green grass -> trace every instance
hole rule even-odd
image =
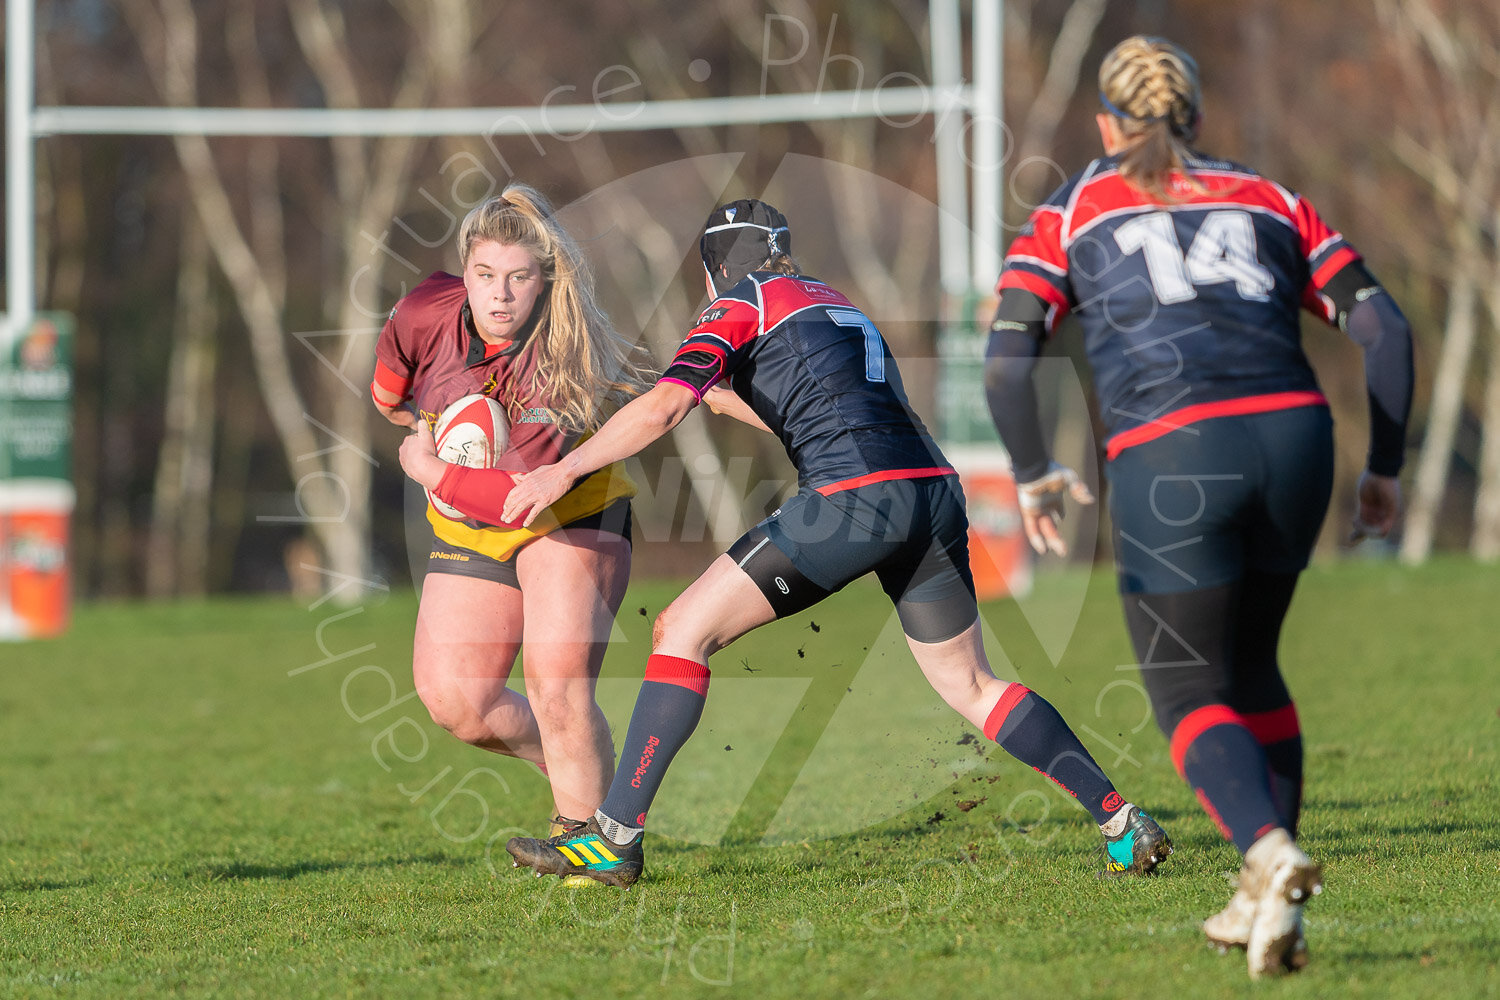
[[[1308,910],[1313,966],[1287,981],[1251,985],[1240,962],[1204,948],[1196,923],[1223,903],[1235,859],[1177,779],[1134,686],[1120,614],[1108,575],[1043,577],[1031,599],[986,606],[996,664],[1055,701],[1130,797],[1145,804],[1170,828],[1180,850],[1155,880],[1096,881],[1096,833],[1086,815],[1037,775],[969,735],[925,690],[874,587],[858,586],[799,619],[762,630],[718,657],[707,715],[653,811],[648,878],[631,893],[569,889],[510,870],[500,845],[513,827],[540,829],[550,800],[534,770],[463,746],[432,726],[410,694],[411,595],[374,595],[354,613],[267,600],[83,607],[66,639],[0,649],[0,995],[49,997],[190,996],[855,997],[1500,996],[1500,797],[1495,642],[1500,573],[1460,561],[1413,570],[1351,563],[1308,573],[1287,627],[1283,654],[1310,747],[1304,846],[1326,865],[1328,891]],[[674,591],[641,583],[629,595],[600,696],[622,733],[653,616]]]

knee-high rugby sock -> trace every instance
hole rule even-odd
[[[1052,705],[1022,684],[1011,683],[990,713],[984,727],[985,735],[1013,756],[1045,775],[1078,800],[1102,826],[1125,804],[1105,774]]]
[[[1268,764],[1271,791],[1281,823],[1295,838],[1298,826],[1303,789],[1303,744],[1299,722],[1294,703],[1289,702],[1277,710],[1244,714],[1246,725],[1262,748]]]
[[[1270,769],[1271,788],[1283,826],[1295,836],[1300,814],[1303,780],[1303,744],[1295,705],[1279,668],[1278,649],[1282,627],[1297,584],[1297,575],[1253,572],[1248,574],[1239,595],[1234,645],[1235,683],[1230,705],[1238,711],[1264,750]]]
[[[646,814],[677,751],[686,743],[700,720],[711,673],[705,665],[686,659],[658,654],[651,654],[621,752],[621,757],[608,793],[597,814],[605,836],[618,843],[626,842],[644,827]]]
[[[1226,838],[1231,840],[1242,854],[1263,835],[1281,824],[1280,813],[1272,796],[1265,754],[1243,717],[1223,704],[1210,704],[1189,713],[1175,728],[1170,741],[1171,753],[1180,775],[1191,785],[1204,808]]]

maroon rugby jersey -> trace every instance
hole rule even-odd
[[[496,468],[519,473],[556,462],[574,443],[576,438],[556,426],[543,398],[514,403],[501,395],[506,385],[530,386],[532,357],[524,352],[525,341],[515,342],[501,350],[487,353],[489,346],[473,331],[468,315],[466,290],[461,277],[436,271],[397,304],[377,340],[375,382],[386,390],[413,401],[420,417],[432,424],[450,404],[466,395],[478,393],[497,399],[505,407],[511,421],[506,451],[496,459]]]

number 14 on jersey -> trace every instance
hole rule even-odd
[[[1273,275],[1258,259],[1253,221],[1247,211],[1219,210],[1207,212],[1185,254],[1181,246],[1171,213],[1155,212],[1131,219],[1115,229],[1114,239],[1125,254],[1141,251],[1155,296],[1162,304],[1182,303],[1198,297],[1196,287],[1231,282],[1240,296],[1248,300],[1265,301],[1274,287]]]

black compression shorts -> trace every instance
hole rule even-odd
[[[765,594],[779,618],[804,610],[872,570],[896,607],[905,634],[919,642],[934,643],[953,638],[975,622],[977,611],[967,545],[968,524],[956,476],[880,482],[825,496],[805,488],[729,548],[729,553]]]

